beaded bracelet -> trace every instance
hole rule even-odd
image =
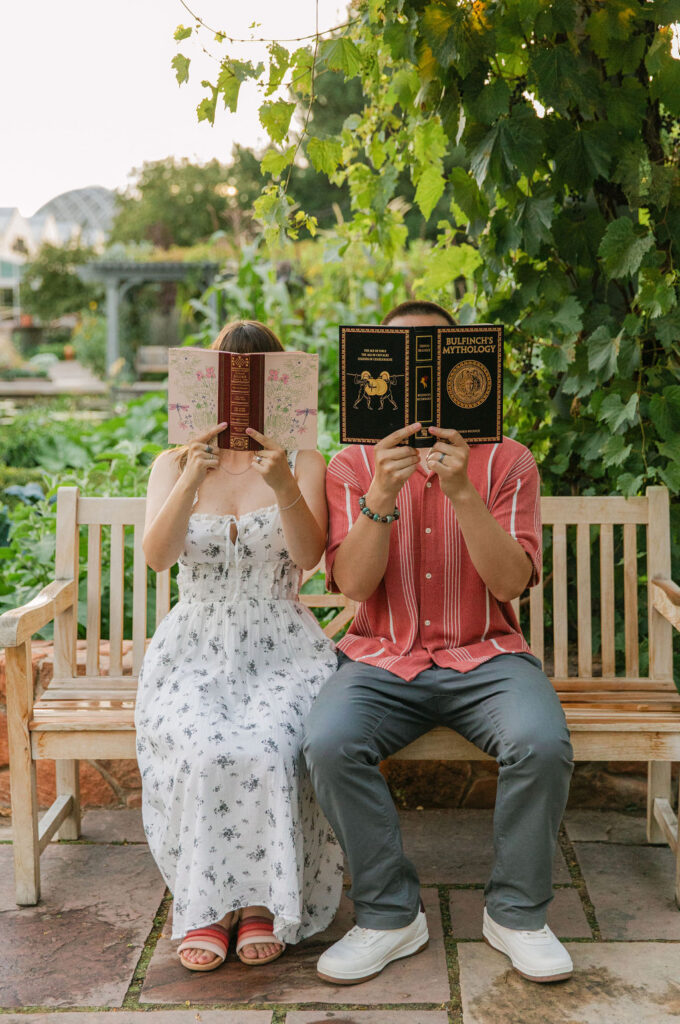
[[[400,515],[399,509],[395,506],[393,513],[388,515],[382,516],[376,513],[373,513],[366,503],[366,495],[359,497],[359,505],[361,513],[374,521],[389,524],[399,519]]]

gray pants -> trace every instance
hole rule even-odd
[[[492,920],[511,929],[541,929],[552,894],[552,865],[560,822],[566,802],[573,764],[568,730],[559,699],[536,657],[524,654],[499,655],[466,673],[432,666],[409,683],[385,670],[339,656],[339,669],[326,682],[310,712],[303,747],[317,796],[348,858],[357,923],[364,928],[385,929],[403,928],[415,918],[419,904],[419,881],[414,867],[404,855],[397,812],[378,763],[437,725],[447,725],[497,759],[500,766],[494,823],[494,866],[486,890],[486,904]]]

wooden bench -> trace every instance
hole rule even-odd
[[[140,346],[137,351],[135,359],[135,370],[138,377],[151,373],[156,374],[167,374],[168,370],[168,348],[165,346]]]
[[[80,497],[77,488],[65,487],[58,491],[55,580],[26,606],[0,616],[0,644],[6,647],[7,704],[17,904],[35,905],[40,895],[39,855],[51,838],[76,839],[80,831],[78,760],[84,758],[135,758],[134,709],[137,679],[147,640],[147,613],[158,623],[170,608],[170,571],[156,574],[156,606],[147,608],[147,581],[154,578],[144,561],[142,546],[145,498]],[[567,714],[576,760],[648,761],[648,840],[653,843],[667,842],[677,855],[676,898],[680,900],[680,865],[677,818],[671,807],[671,762],[680,760],[680,698],[673,682],[672,625],[680,630],[680,589],[670,581],[669,501],[666,488],[649,487],[645,497],[543,497],[542,504],[547,590],[543,581],[529,591],[528,599],[514,602],[535,654],[543,659]],[[482,759],[486,755],[451,730],[439,727],[395,755],[403,759]],[[43,693],[33,693],[31,635],[54,619],[54,678]],[[85,676],[76,675],[76,646],[81,532],[86,530],[87,576],[79,590],[87,596],[87,659]],[[335,637],[352,619],[355,605],[341,595],[303,595],[307,606],[330,609],[326,633]],[[39,822],[36,792],[36,760],[56,760],[57,799]],[[102,674],[99,661],[102,586],[109,583],[110,661],[108,675]],[[124,609],[131,618],[132,673],[123,673]],[[102,540],[110,545],[110,578],[102,581]],[[623,619],[624,651],[615,650],[615,618]],[[126,531],[134,586],[125,588]],[[641,647],[647,639],[648,672],[640,674]],[[575,577],[567,579],[568,550],[575,554]],[[544,595],[546,615],[553,616],[549,631],[544,622]],[[647,623],[639,621],[646,602]]]

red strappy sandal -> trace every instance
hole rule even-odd
[[[230,934],[228,930],[219,924],[215,924],[201,928],[192,930],[188,932],[177,950],[180,960],[184,967],[193,971],[211,971],[219,967],[225,961],[228,951],[230,939]],[[216,958],[206,964],[194,963],[184,958],[182,952],[188,949],[201,949],[213,953]]]
[[[285,943],[274,937],[273,920],[259,916],[253,916],[240,920],[238,925],[236,953],[241,962],[249,966],[257,966],[271,962],[279,958],[285,950]],[[247,958],[241,955],[241,950],[247,945],[259,943],[273,943],[279,944],[279,948],[276,952],[265,958]]]

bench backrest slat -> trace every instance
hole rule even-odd
[[[88,676],[100,676],[101,603],[101,552],[102,542],[101,535],[102,529],[100,524],[93,524],[88,527],[87,603],[86,635],[88,642],[86,658],[86,672]]]
[[[541,500],[546,556],[546,578],[530,590],[528,598],[511,602],[535,654],[543,661],[559,689],[597,690],[605,684],[614,691],[623,683],[633,688],[673,690],[671,630],[649,600],[649,676],[640,680],[640,578],[670,577],[668,493],[664,487],[651,487],[642,498],[598,497],[545,497]],[[76,488],[60,488],[58,499],[56,578],[78,578],[79,527],[88,527],[87,624],[88,649],[86,669],[88,676],[100,675],[98,644],[100,638],[101,596],[107,581],[102,578],[102,549],[110,535],[109,606],[110,676],[121,676],[123,668],[124,621],[131,622],[132,671],[139,672],[147,637],[154,627],[148,616],[148,580],[154,580],[144,561],[142,546],[145,498],[79,498]],[[58,616],[55,625],[55,678],[71,678],[75,672],[76,619],[70,611]],[[319,594],[302,596],[308,607],[326,607],[334,617],[323,626],[332,638],[351,621],[356,606],[342,597]],[[168,570],[155,574],[155,625],[170,609],[171,577]],[[625,662],[621,651],[617,677],[616,608],[622,609],[625,645]],[[132,590],[125,594],[126,533],[131,566]],[[546,645],[545,605],[552,614],[551,639]],[[637,527],[645,526],[645,545],[639,549]],[[575,575],[570,579],[569,551],[575,551]],[[570,607],[575,609],[575,621],[569,622]]]
[[[602,673],[604,677],[615,675],[615,607],[613,526],[610,522],[600,525],[600,569],[601,647]]]
[[[125,527],[123,523],[117,522],[111,525],[110,552],[109,608],[110,631],[109,636],[110,651],[109,662],[109,674],[114,675],[122,675],[122,651],[124,612],[124,555]]]
[[[637,528],[635,523],[625,523],[623,527],[624,575],[624,614],[625,654],[626,676],[634,676],[639,674],[638,619],[638,580],[637,557]]]
[[[590,524],[579,522],[577,528],[576,556],[577,560],[577,634],[578,672],[579,676],[588,677],[592,676],[592,612],[591,589],[591,567],[590,563],[591,553]]]

